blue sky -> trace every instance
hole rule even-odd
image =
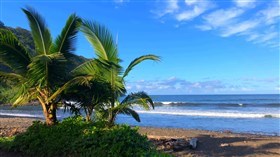
[[[101,1],[45,0],[28,1],[11,0],[0,0],[0,20],[4,22],[6,26],[29,28],[27,20],[20,8],[30,6],[36,9],[46,20],[54,38],[61,30],[67,18],[71,13],[75,13],[83,18],[97,21],[106,25],[118,40],[120,56],[123,60],[122,66],[126,67],[135,57],[151,53],[161,56],[162,61],[158,63],[146,62],[136,67],[127,79],[127,88],[130,92],[143,90],[151,94],[232,94],[279,93],[280,88],[279,81],[279,21],[280,17],[279,8],[280,2],[276,0],[259,1],[255,0],[222,0],[218,1],[202,0],[188,0],[184,1],[174,0],[151,1],[143,0],[134,1],[130,0]],[[77,40],[77,49],[76,54],[88,57],[94,57],[93,49],[80,33]]]

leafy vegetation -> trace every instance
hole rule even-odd
[[[0,139],[0,148],[22,152],[27,155],[36,156],[89,156],[110,157],[148,156],[160,156],[162,153],[157,152],[145,136],[141,136],[137,131],[137,128],[132,128],[126,125],[116,126],[109,129],[101,127],[101,123],[93,125],[92,123],[85,122],[82,117],[76,117],[74,118],[68,118],[54,126],[50,127],[40,122],[36,122],[24,133],[12,138],[4,138]]]

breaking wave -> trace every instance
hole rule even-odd
[[[169,102],[165,101],[163,102],[154,102],[156,106],[185,106],[183,107],[190,106],[212,106],[229,107],[273,107],[280,108],[280,103],[269,103],[257,104],[241,103],[202,103],[204,102],[200,103],[186,102]]]
[[[226,113],[220,112],[209,112],[187,111],[151,111],[137,110],[138,113],[153,114],[159,114],[170,115],[187,116],[193,116],[210,117],[215,117],[232,118],[280,118],[280,115],[278,114],[271,114],[253,113],[246,113],[230,112]]]

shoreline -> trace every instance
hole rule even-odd
[[[156,145],[158,142],[167,141],[167,142],[174,141],[174,139],[183,140],[186,142],[193,138],[198,138],[198,145],[197,149],[193,150],[188,148],[178,151],[168,150],[164,150],[166,152],[175,156],[270,156],[268,157],[276,156],[280,156],[280,137],[278,136],[260,135],[244,133],[235,133],[230,131],[223,131],[223,132],[203,130],[193,129],[164,128],[150,127],[139,127],[139,133],[143,135],[147,135],[148,139],[153,142],[159,150],[163,150],[162,145]],[[0,137],[11,136],[24,132],[33,122],[35,120],[43,120],[38,118],[23,117],[5,116],[0,116]]]
[[[136,127],[150,129],[159,129],[174,130],[191,131],[205,132],[212,133],[228,133],[236,135],[251,136],[269,137],[280,137],[280,129],[278,135],[276,134],[257,133],[243,132],[236,132],[229,130],[214,130],[200,129],[182,128],[165,127],[147,126],[143,126],[131,125],[132,127]],[[44,121],[44,118],[40,117],[27,117],[23,116],[5,115],[0,115],[0,122],[1,122],[1,118],[7,118],[16,119],[12,121],[16,121],[22,119],[29,119],[33,121]],[[0,124],[0,130],[1,128],[1,123]],[[33,123],[29,123],[30,125]]]

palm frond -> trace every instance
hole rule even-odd
[[[81,27],[81,31],[83,32],[87,39],[94,47],[96,55],[100,58],[104,60],[107,60],[112,62],[117,63],[120,61],[118,57],[118,53],[117,46],[114,41],[113,38],[113,37],[109,30],[104,26],[99,24],[100,23],[88,21],[84,21]]]
[[[131,116],[138,122],[140,122],[140,118],[138,113],[132,109],[130,108],[123,108],[120,110],[119,111],[120,114],[125,114]]]
[[[36,95],[37,93],[35,88],[29,88],[31,87],[27,85],[29,84],[24,83],[26,84],[22,84],[19,89],[15,96],[14,96],[12,100],[13,104],[11,105],[15,106],[22,105],[28,103],[28,102],[36,99]]]
[[[4,82],[6,83],[11,81],[14,82],[21,82],[19,81],[24,80],[24,76],[23,78],[21,75],[14,73],[10,73],[0,72],[0,82]]]
[[[157,56],[153,55],[149,54],[151,55],[145,55],[137,58],[132,61],[129,65],[125,71],[123,75],[123,78],[125,78],[134,67],[140,63],[146,60],[160,61],[159,60],[161,59]]]
[[[6,65],[11,68],[14,72],[18,73],[23,74],[27,71],[27,67],[30,62],[30,57],[27,51],[24,46],[23,46],[12,32],[8,31],[9,30],[0,29],[0,63],[2,63]]]
[[[45,54],[46,56],[49,52],[50,46],[51,48],[52,41],[50,33],[47,27],[43,18],[33,9],[29,7],[26,9],[22,9],[23,11],[26,15],[29,21],[29,24],[31,29],[31,33],[33,37],[33,39],[35,43],[36,52],[40,54]]]
[[[66,83],[61,87],[56,90],[49,98],[49,101],[56,99],[63,91],[65,91],[70,88],[74,86],[80,85],[90,87],[90,81],[94,79],[93,78],[92,76],[77,76]]]
[[[54,73],[55,69],[51,68],[50,69],[50,65],[55,64],[54,61],[57,62],[64,62],[65,60],[64,56],[60,53],[56,54],[44,55],[39,55],[33,58],[33,59],[30,65],[28,66],[29,68],[28,74],[30,79],[29,78],[29,83],[32,85],[37,85],[41,87],[43,87],[47,86],[51,83],[57,83],[54,81],[59,81]],[[53,87],[56,84],[52,84]]]
[[[72,53],[73,54],[75,49],[74,44],[78,31],[81,21],[81,19],[77,16],[75,14],[71,14],[73,15],[70,15],[60,35],[57,37],[51,50],[54,53],[59,52],[63,54],[66,58],[72,57]]]
[[[75,68],[71,73],[72,73],[76,76],[85,75],[89,75],[94,76],[98,74],[102,69],[101,70],[102,64],[98,59],[93,59],[88,61],[87,61]],[[106,70],[105,68],[104,70]]]
[[[148,110],[152,107],[154,110],[154,104],[150,96],[144,92],[139,92],[135,93],[132,93],[127,96],[126,97],[121,103],[121,105],[128,105],[133,106],[131,105],[136,105],[136,104],[141,106],[143,108],[147,110]]]

